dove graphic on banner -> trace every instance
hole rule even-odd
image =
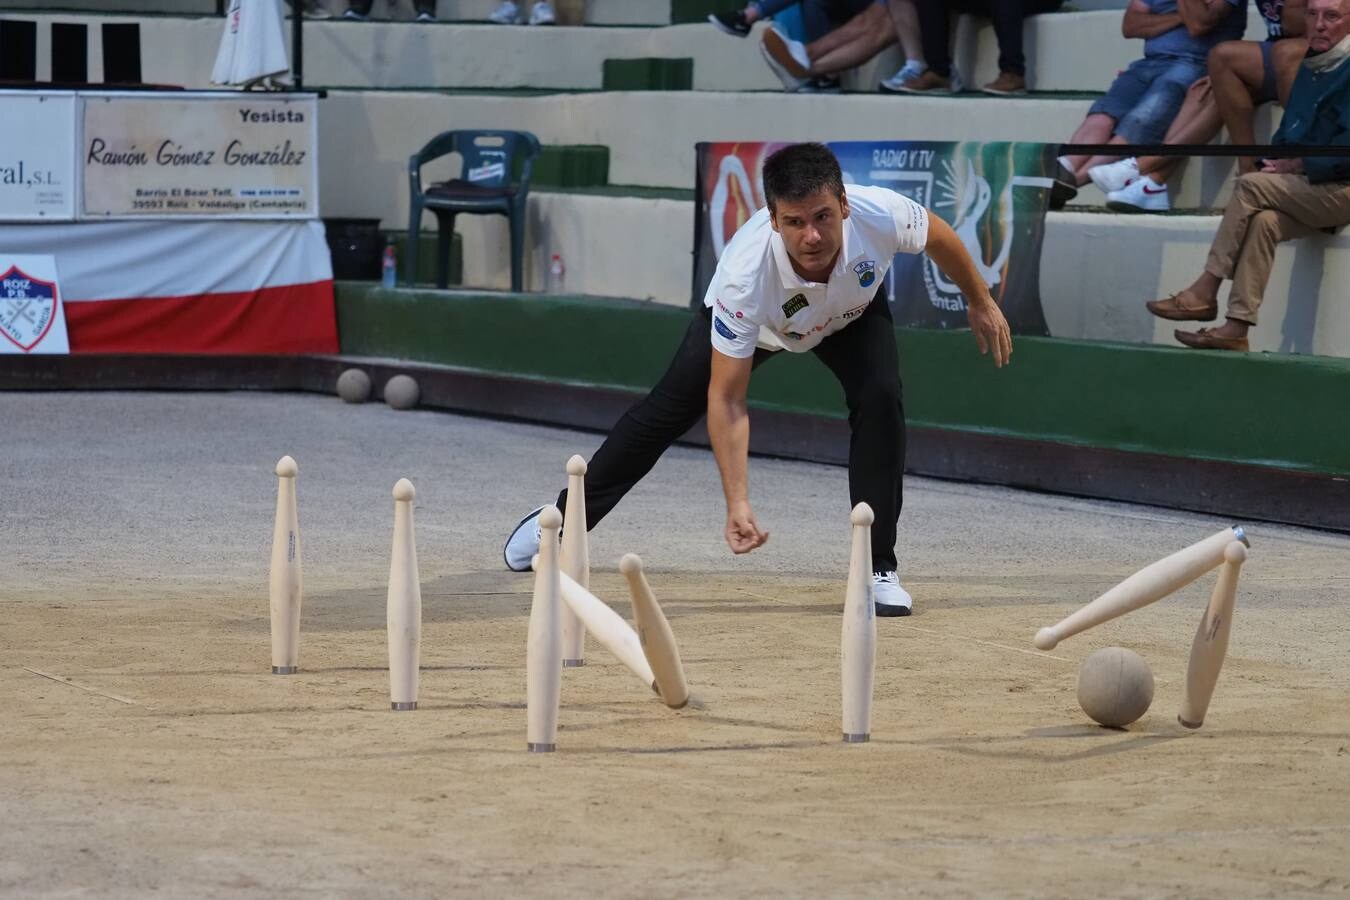
[[[212,75],[212,83],[249,89],[254,87],[279,88],[288,78],[290,68],[286,53],[282,0],[230,0],[225,21],[224,31]]]

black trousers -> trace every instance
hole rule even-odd
[[[874,571],[896,570],[896,527],[902,504],[902,476],[905,458],[905,428],[894,325],[885,297],[879,293],[857,320],[823,340],[812,352],[830,369],[842,386],[850,423],[849,484],[851,505],[864,501],[873,507],[875,520],[871,533]],[[697,311],[669,367],[651,392],[623,415],[589,462],[585,483],[588,532],[653,468],[664,451],[705,415],[712,351],[710,309]],[[758,349],[753,360],[755,367],[780,354]],[[565,510],[566,490],[558,497],[557,508]]]
[[[1062,6],[1064,0],[915,0],[920,24],[922,46],[928,66],[937,74],[949,78],[951,65],[949,12],[963,12],[989,17],[992,21],[1000,51],[999,58],[999,71],[1025,75],[1025,60],[1023,52],[1023,20],[1028,16],[1055,11]]]

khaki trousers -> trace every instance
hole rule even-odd
[[[1233,280],[1226,317],[1253,325],[1257,324],[1257,314],[1270,274],[1277,244],[1313,234],[1318,230],[1350,224],[1350,182],[1331,182],[1312,185],[1304,175],[1253,173],[1238,178],[1209,253],[1205,270],[1216,277]]]

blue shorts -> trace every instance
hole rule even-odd
[[[1146,57],[1133,63],[1114,80],[1107,93],[1092,105],[1089,114],[1105,114],[1115,120],[1114,134],[1133,144],[1159,144],[1181,107],[1189,87],[1206,74],[1206,62],[1176,57]]]

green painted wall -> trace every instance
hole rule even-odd
[[[1012,365],[1000,370],[979,354],[969,333],[897,329],[908,418],[914,424],[1120,449],[1350,475],[1350,360],[1263,354],[1233,354],[1144,346],[1023,337],[1016,340]],[[645,390],[659,377],[689,322],[689,312],[668,306],[594,298],[386,291],[365,284],[342,283],[336,292],[343,354],[411,359],[527,377]],[[750,397],[755,406],[843,417],[842,393],[829,373],[811,354],[782,354],[756,371]]]

